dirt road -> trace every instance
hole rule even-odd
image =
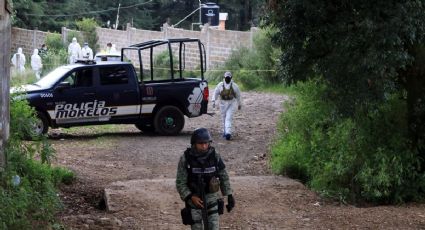
[[[360,208],[325,201],[296,181],[284,177],[272,175],[268,166],[269,156],[268,148],[276,130],[276,123],[278,116],[283,111],[282,102],[288,98],[281,95],[251,92],[243,94],[244,102],[242,110],[234,117],[236,134],[231,142],[221,139],[220,117],[218,110],[216,117],[205,116],[187,120],[182,134],[173,137],[151,136],[145,135],[131,125],[75,128],[68,130],[59,130],[59,136],[51,139],[57,154],[55,164],[67,167],[76,172],[77,180],[74,184],[62,187],[60,196],[64,203],[64,208],[59,217],[66,227],[74,229],[187,229],[181,223],[179,210],[183,207],[174,186],[174,181],[178,160],[183,151],[188,147],[191,131],[202,126],[211,129],[214,140],[214,145],[225,161],[235,193],[236,205],[235,210],[221,217],[221,227],[225,229],[364,229],[418,229],[425,228],[425,205],[413,204],[398,206],[387,206]],[[106,191],[109,210],[105,210],[105,203],[103,197]],[[58,133],[54,131],[49,134]]]

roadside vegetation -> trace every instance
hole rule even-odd
[[[271,0],[268,24],[277,30],[272,39],[283,50],[278,67],[279,79],[292,89],[292,100],[285,104],[287,112],[282,115],[278,126],[279,132],[272,150],[272,167],[274,171],[300,180],[321,194],[344,202],[386,204],[425,200],[425,109],[424,105],[425,91],[424,63],[425,59],[425,19],[423,2],[377,1],[372,2],[356,1],[345,2],[303,1],[290,0],[284,2]],[[387,20],[387,15],[391,15],[391,20]]]
[[[277,16],[269,24],[255,35],[253,47],[249,49],[243,48],[233,53],[225,64],[207,73],[207,79],[214,83],[221,81],[224,71],[232,71],[235,81],[245,89],[288,94],[292,98],[284,105],[286,112],[281,115],[278,125],[278,133],[271,149],[271,165],[274,172],[300,180],[312,189],[324,196],[344,202],[355,203],[371,202],[377,204],[388,204],[415,201],[424,201],[425,189],[424,150],[423,127],[423,104],[412,103],[408,95],[415,96],[422,102],[422,94],[404,83],[409,76],[399,70],[399,75],[390,68],[406,68],[410,65],[414,65],[411,74],[421,74],[425,51],[419,45],[407,60],[400,59],[401,47],[385,47],[389,50],[394,50],[394,56],[387,56],[387,63],[374,59],[383,55],[384,50],[365,50],[366,56],[358,54],[356,49],[346,48],[347,44],[330,48],[337,49],[322,57],[310,56],[314,52],[320,52],[323,44],[306,38],[300,42],[299,34],[285,28],[295,28],[299,25],[291,19],[284,20]],[[311,23],[317,27],[313,34],[331,30],[315,24],[313,17]],[[358,40],[359,33],[347,35],[347,39]],[[380,37],[368,42],[382,45]]]
[[[62,207],[61,202],[57,193],[60,184],[71,184],[75,176],[73,172],[64,168],[52,166],[50,161],[55,157],[55,153],[46,136],[34,137],[31,133],[32,127],[35,122],[35,112],[19,94],[12,94],[10,102],[10,136],[5,150],[7,161],[6,169],[0,173],[0,229],[63,229],[62,225],[56,221],[55,215]],[[42,54],[43,68],[42,76],[57,67],[67,63],[67,51],[59,34],[49,34],[46,38],[47,52]],[[22,85],[36,82],[35,75],[27,62],[26,70],[20,73],[13,71],[11,75],[11,86],[16,88]],[[89,19],[83,19],[77,24],[89,42],[97,43],[97,33],[92,29],[94,22]]]
[[[309,187],[325,196],[345,202],[356,203],[365,201],[384,204],[423,200],[425,181],[425,175],[420,171],[421,163],[418,153],[410,148],[407,130],[406,113],[406,102],[397,94],[389,95],[386,101],[377,105],[374,110],[367,110],[359,107],[351,117],[344,117],[339,114],[334,103],[327,98],[327,93],[329,86],[324,83],[323,79],[317,78],[305,82],[301,82],[293,86],[293,98],[284,105],[287,109],[281,116],[278,126],[279,131],[275,143],[272,148],[272,169],[277,173],[286,175],[306,183]]]
[[[31,128],[34,121],[34,112],[25,100],[20,100],[18,95],[13,95],[10,105],[10,137],[5,150],[7,161],[6,169],[0,173],[0,229],[43,229],[47,228],[54,229],[61,229],[62,227],[55,219],[55,215],[61,208],[61,203],[57,194],[58,186],[63,183],[70,184],[74,178],[73,172],[60,167],[55,167],[50,164],[55,152],[45,137],[37,138],[33,137],[34,141],[24,141],[29,138]]]

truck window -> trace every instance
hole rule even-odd
[[[111,67],[104,67],[100,68],[100,84],[103,85],[111,85],[128,84],[129,81],[128,72],[126,68],[122,66],[113,66]]]
[[[72,88],[83,87],[89,87],[93,86],[93,80],[92,69],[77,69],[79,70],[75,70],[68,74],[68,76],[61,82],[68,82]]]

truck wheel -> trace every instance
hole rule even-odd
[[[158,111],[155,116],[154,123],[155,127],[159,134],[164,135],[175,135],[177,134],[183,129],[185,121],[183,113],[176,107],[174,106],[165,106],[161,108]]]
[[[43,113],[39,112],[37,112],[37,114],[35,118],[35,122],[31,131],[32,132],[32,136],[37,137],[41,136],[43,134],[47,133],[48,129],[48,122],[47,118]]]
[[[149,126],[145,124],[141,123],[136,123],[135,126],[144,133],[148,133],[150,134],[155,132],[155,128],[153,124]]]

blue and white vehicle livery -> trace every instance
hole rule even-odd
[[[101,124],[134,124],[144,132],[157,132],[163,135],[175,135],[183,129],[185,120],[183,116],[196,117],[207,113],[208,95],[208,84],[203,75],[205,70],[205,50],[199,39],[178,39],[156,40],[125,47],[121,51],[121,61],[90,62],[72,64],[59,67],[34,84],[23,86],[30,105],[36,109],[38,121],[35,130],[36,134],[46,133],[49,127],[66,127]],[[199,53],[198,64],[190,64],[199,70],[187,70],[185,53],[195,51]],[[139,62],[122,61],[128,51],[134,55]],[[163,54],[167,53],[165,63],[154,59],[155,54]]]

